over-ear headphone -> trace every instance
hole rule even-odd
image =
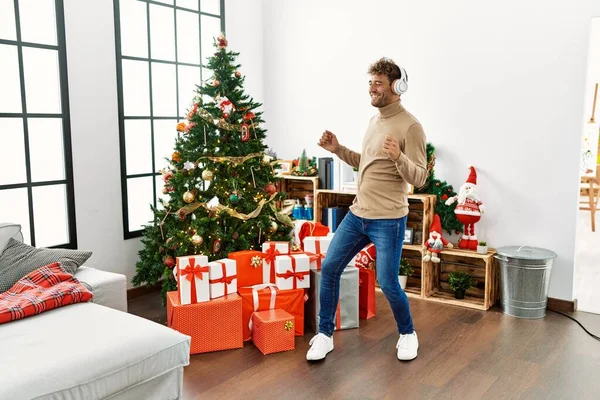
[[[392,91],[395,95],[396,94],[400,95],[404,93],[408,90],[408,77],[406,72],[404,68],[400,67],[399,66],[400,72],[400,78],[395,80],[394,81],[391,86],[392,86]]]

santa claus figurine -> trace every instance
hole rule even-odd
[[[464,226],[463,236],[459,242],[459,248],[464,249],[476,250],[478,242],[475,232],[475,224],[481,219],[481,214],[485,212],[484,206],[480,199],[477,187],[477,176],[474,166],[469,166],[470,172],[468,179],[460,188],[458,195],[450,198],[444,204],[450,205],[457,201],[457,205],[455,211],[457,218]]]
[[[440,218],[438,214],[435,214],[430,229],[429,234],[429,238],[425,241],[424,245],[426,249],[425,255],[423,257],[423,261],[427,262],[431,261],[434,263],[439,263],[440,261],[439,255],[445,246],[450,249],[453,248],[453,244],[444,239],[442,235],[442,230]]]

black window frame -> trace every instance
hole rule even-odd
[[[30,229],[30,241],[32,246],[36,247],[33,196],[33,188],[43,186],[66,185],[66,191],[67,223],[69,240],[67,243],[49,246],[51,248],[58,248],[77,249],[77,241],[73,169],[71,134],[66,42],[65,31],[64,6],[63,0],[54,0],[56,20],[57,45],[42,44],[22,41],[21,36],[21,25],[18,0],[14,0],[14,6],[16,29],[16,40],[0,39],[0,45],[12,45],[17,46],[22,109],[20,113],[6,113],[0,112],[0,118],[22,118],[23,124],[26,176],[26,183],[0,185],[0,191],[25,188],[27,189],[29,219]],[[56,50],[58,55],[58,61],[61,109],[61,113],[27,113],[27,106],[23,52],[23,47],[41,49]],[[29,118],[58,118],[62,120],[65,179],[48,181],[31,182],[31,162],[28,121]],[[0,221],[1,222],[13,222],[18,223],[18,221]]]
[[[197,13],[199,22],[199,35],[200,39],[202,26],[201,17],[203,15],[220,19],[221,32],[225,33],[225,0],[220,0],[220,15],[200,11],[203,0],[198,0],[198,10],[177,6],[177,0],[173,1],[173,5],[151,0],[136,0],[146,4],[148,51],[148,57],[125,56],[121,54],[121,37],[120,0],[114,0],[115,41],[118,103],[121,176],[122,208],[124,240],[143,236],[143,229],[135,230],[130,230],[129,223],[129,209],[127,180],[133,178],[139,178],[152,177],[153,198],[144,205],[152,205],[157,208],[157,192],[156,177],[161,175],[155,164],[155,145],[154,120],[181,120],[182,116],[154,116],[152,100],[152,62],[178,66],[200,67],[200,79],[203,80],[203,54],[202,43],[199,44],[200,59],[198,64],[187,63],[178,61],[177,46],[177,13],[174,12],[175,61],[151,58],[150,4],[156,5],[184,11]],[[150,107],[150,116],[125,116],[124,112],[122,60],[143,61],[148,63],[149,72],[148,81]],[[153,172],[127,175],[125,120],[150,120],[150,126],[152,168]],[[179,112],[179,73],[176,67],[176,90],[177,112]]]

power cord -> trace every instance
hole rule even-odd
[[[564,316],[574,321],[589,335],[596,340],[600,341],[600,337],[590,332],[576,319],[567,314],[563,313],[559,311],[552,310],[548,310]]]

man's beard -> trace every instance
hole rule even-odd
[[[463,203],[464,203],[467,198],[474,201],[479,201],[480,199],[477,188],[473,187],[467,195],[467,192],[465,188],[461,189],[458,195],[458,203],[462,204]]]

